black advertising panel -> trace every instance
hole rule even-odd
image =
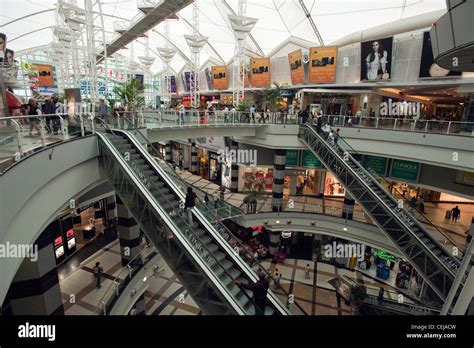
[[[361,43],[361,73],[360,77],[361,81],[391,80],[392,54],[393,37],[374,40]]]
[[[425,32],[424,31],[423,40],[422,56],[420,66],[419,78],[431,78],[453,76],[459,76],[463,74],[460,72],[450,71],[441,67],[435,63],[433,55],[431,39],[429,31]]]

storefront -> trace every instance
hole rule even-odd
[[[242,180],[239,180],[239,191],[253,190],[257,190],[262,189],[271,192],[273,184],[273,167],[251,167],[239,166],[239,179],[242,178]]]
[[[222,180],[222,167],[223,167],[219,160],[220,156],[218,153],[209,151],[208,153],[209,157],[209,180],[217,185],[221,186]]]

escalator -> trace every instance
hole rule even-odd
[[[327,169],[331,171],[377,225],[399,249],[406,259],[410,261],[417,271],[427,282],[441,300],[445,300],[456,276],[460,261],[438,243],[419,221],[418,221],[393,197],[379,183],[365,168],[346,151],[340,147],[330,145],[316,130],[309,126],[301,125],[299,139],[320,159]]]
[[[119,196],[130,211],[145,233],[155,246],[204,314],[233,315],[255,315],[255,309],[251,293],[235,284],[235,279],[240,279],[242,283],[255,282],[256,276],[240,258],[234,254],[234,250],[220,240],[217,232],[209,221],[194,207],[193,212],[193,224],[189,224],[188,217],[180,214],[184,196],[179,183],[172,179],[155,161],[132,135],[124,131],[108,131],[98,134],[100,155],[99,160],[103,170]],[[266,314],[288,315],[286,308],[269,292],[267,297]]]

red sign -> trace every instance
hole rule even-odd
[[[62,239],[62,237],[61,236],[57,237],[54,241],[54,245],[55,247],[59,246],[63,244]]]

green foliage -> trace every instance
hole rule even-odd
[[[358,284],[359,285],[352,286],[351,289],[351,299],[355,302],[357,303],[363,301],[367,296],[367,294],[365,286]]]
[[[271,87],[265,89],[263,93],[264,94],[265,102],[270,109],[271,111],[275,111],[275,109],[282,107],[283,97],[281,96],[282,92],[282,85],[281,85],[276,82],[273,83],[273,88]]]
[[[236,108],[236,111],[241,112],[245,112],[252,104],[251,100],[245,99],[241,101]]]
[[[108,107],[111,111],[112,110],[114,109],[116,105],[119,100],[115,99],[117,98],[112,95],[110,93],[105,96],[105,101],[106,99]]]
[[[137,79],[132,79],[114,88],[114,92],[117,96],[122,104],[127,110],[132,111],[136,110],[145,104],[145,99],[143,95],[143,90],[141,85],[141,81]]]

